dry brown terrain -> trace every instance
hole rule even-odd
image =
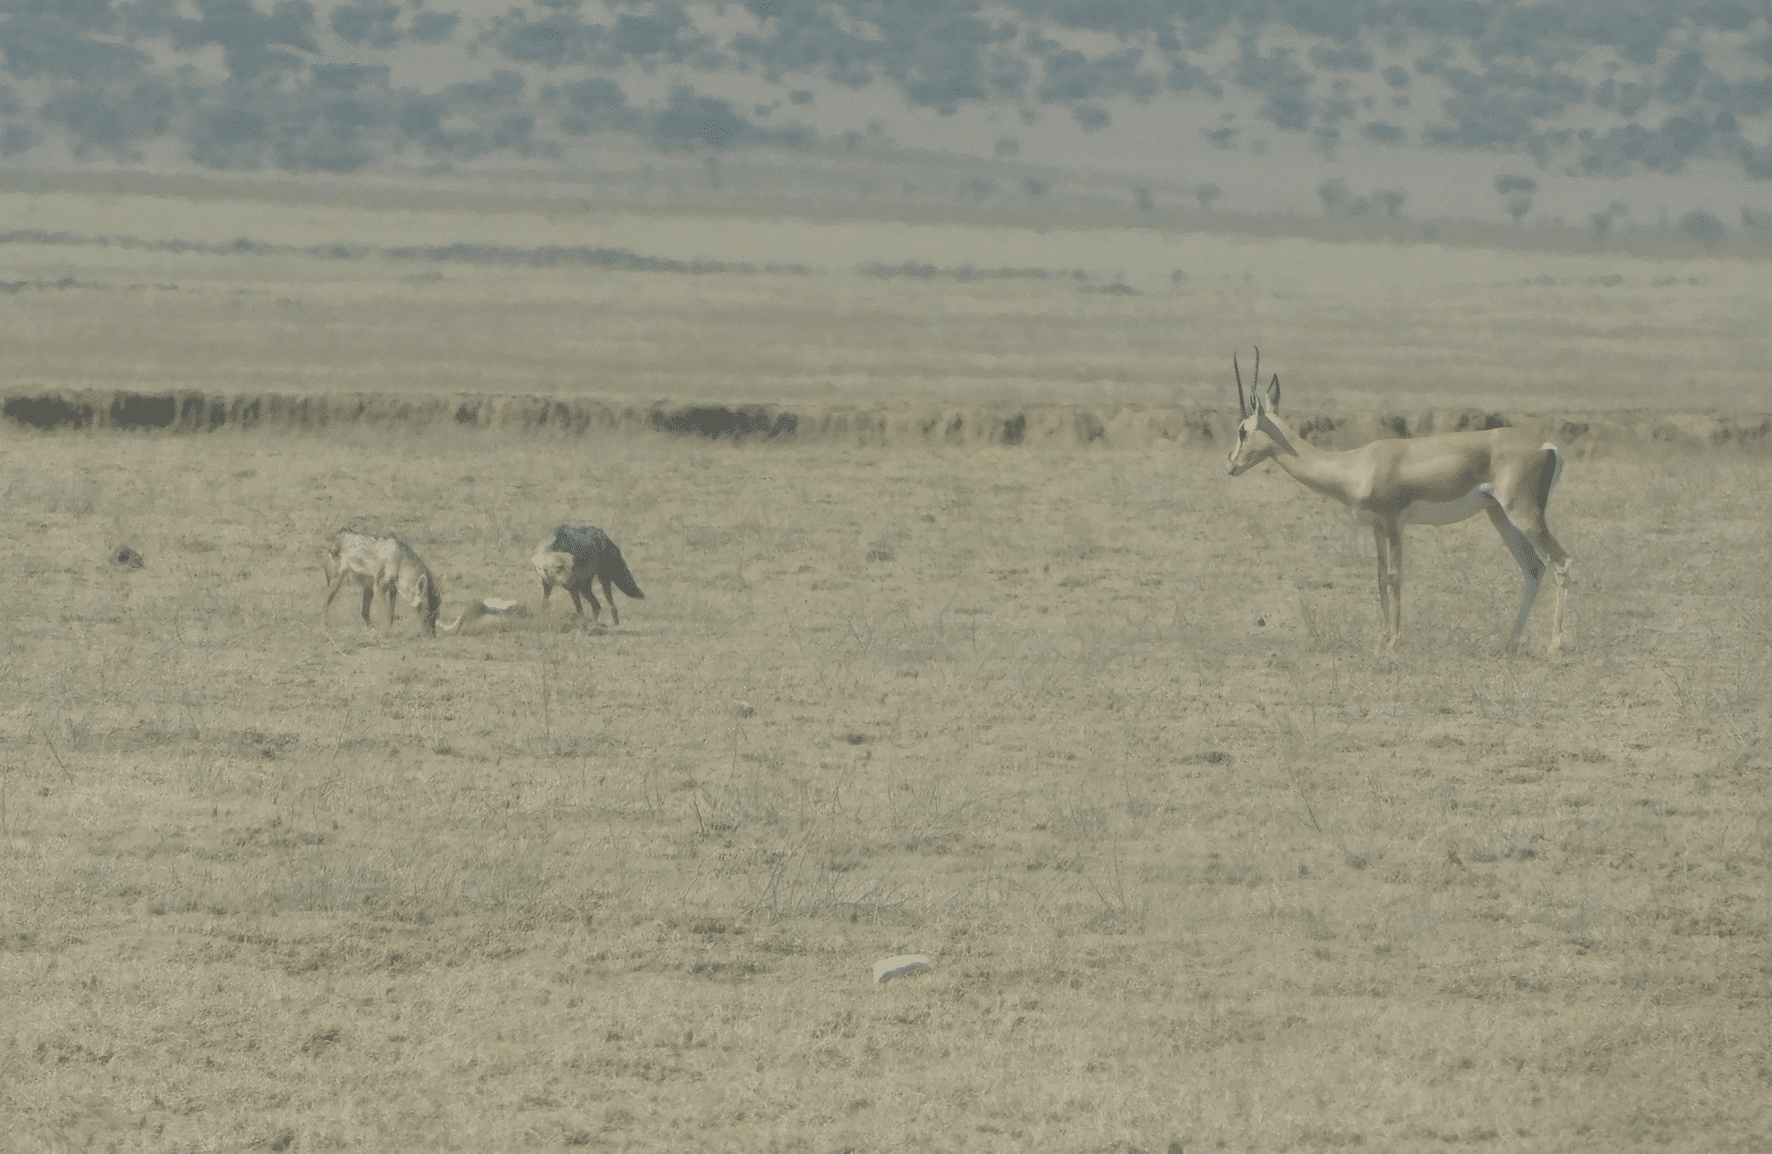
[[[446,422],[193,434],[0,430],[0,580],[9,622],[0,651],[0,1112],[9,1149],[1262,1150],[1758,1150],[1772,1144],[1770,577],[1764,440],[1590,436],[1573,445],[1551,523],[1577,558],[1573,651],[1523,654],[1498,653],[1517,603],[1517,570],[1486,522],[1412,530],[1402,651],[1378,659],[1370,536],[1271,467],[1233,481],[1199,437],[1048,438],[1019,445],[913,436],[737,443],[651,433],[488,430]],[[1139,237],[1043,238],[854,225],[824,261],[819,223],[716,221],[676,249],[664,216],[620,244],[658,258],[800,263],[802,272],[579,267],[15,242],[8,395],[64,389],[537,393],[943,412],[943,405],[1203,405],[1228,393],[1229,349],[1258,340],[1304,411],[1465,404],[1541,415],[1661,405],[1763,411],[1763,267],[1724,259],[1587,265],[1598,258],[1148,236],[1196,255],[1138,272]],[[518,215],[422,221],[358,208],[316,217],[120,199],[87,235],[377,244],[542,243]],[[392,631],[365,629],[345,596],[322,627],[321,542],[350,522],[406,534],[443,582],[445,621],[480,596],[519,598],[532,613],[426,640],[403,602]],[[613,628],[579,628],[558,597],[545,616],[525,558],[559,520],[607,528],[646,592]],[[1085,269],[1085,280],[858,273],[871,260]],[[933,956],[933,971],[876,988],[871,963],[904,950]],[[21,207],[51,229],[97,209],[48,199]],[[587,219],[545,243],[604,244]],[[106,563],[127,542],[146,567]]]

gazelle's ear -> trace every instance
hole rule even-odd
[[[1267,407],[1270,411],[1277,411],[1280,400],[1280,385],[1277,373],[1272,376],[1269,392]]]

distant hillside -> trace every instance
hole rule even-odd
[[[1422,189],[1374,186],[1388,171],[1429,173],[1453,159],[1494,177],[1467,208],[1529,221],[1542,180],[1592,182],[1596,232],[1625,221],[1630,206],[1604,194],[1607,180],[1689,174],[1702,165],[1745,186],[1772,178],[1772,0],[1543,0],[1000,0],[733,0],[695,5],[666,0],[537,0],[526,8],[474,0],[0,0],[0,167],[51,167],[75,163],[339,173],[498,161],[575,168],[597,164],[615,140],[666,152],[719,154],[752,144],[934,147],[1014,161],[1066,159],[1132,170],[1164,153],[1187,157],[1200,207],[1226,207],[1241,194],[1209,178],[1215,167],[1269,152],[1356,163],[1352,179],[1330,167],[1308,187],[1327,213],[1397,215],[1426,208]],[[1766,225],[1766,214],[1738,204],[1687,212],[1679,224],[1702,239]],[[1038,199],[1043,182],[1028,176],[978,194]]]

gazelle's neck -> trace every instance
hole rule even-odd
[[[1312,490],[1351,506],[1357,502],[1351,488],[1351,478],[1341,462],[1342,454],[1331,453],[1310,444],[1297,435],[1272,412],[1262,414],[1262,428],[1275,445],[1273,460],[1294,478]]]

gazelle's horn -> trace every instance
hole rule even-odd
[[[1236,374],[1240,409],[1240,418],[1248,416],[1249,410],[1242,383],[1236,353],[1233,351],[1233,367]]]
[[[1252,378],[1255,382],[1255,386],[1251,393],[1252,408],[1260,408],[1260,392],[1259,361],[1260,355],[1259,346],[1255,346],[1255,363]]]

